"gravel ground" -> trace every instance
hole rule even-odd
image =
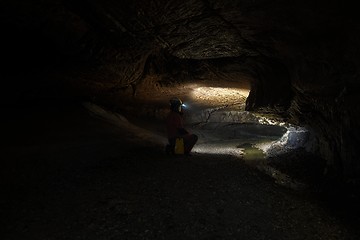
[[[224,155],[196,154],[191,157],[171,157],[164,154],[162,145],[144,141],[127,129],[123,129],[90,116],[84,109],[78,106],[46,107],[7,110],[7,117],[2,120],[2,131],[6,140],[2,158],[1,179],[3,196],[0,201],[1,205],[2,227],[0,239],[168,239],[350,239],[359,239],[359,234],[354,227],[357,223],[346,221],[340,217],[322,200],[310,194],[300,193],[280,186],[270,177],[236,157]]]

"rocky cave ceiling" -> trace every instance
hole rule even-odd
[[[190,0],[186,1],[170,0],[131,0],[126,1],[114,0],[35,0],[31,1],[5,0],[0,3],[1,10],[3,74],[5,81],[2,93],[3,102],[15,101],[21,96],[40,93],[40,88],[49,93],[60,85],[80,95],[100,98],[115,93],[122,94],[122,90],[131,86],[135,88],[148,73],[155,73],[161,81],[168,79],[183,80],[189,78],[201,81],[210,71],[220,78],[234,81],[245,74],[251,81],[251,91],[247,101],[247,110],[265,110],[284,114],[294,123],[310,126],[319,136],[319,153],[340,172],[350,176],[360,172],[360,167],[354,142],[359,142],[358,105],[359,99],[358,94],[360,39],[359,18],[355,7],[348,2],[332,0],[328,1],[244,0]]]

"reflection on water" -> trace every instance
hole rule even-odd
[[[247,124],[209,123],[197,128],[193,129],[200,137],[199,143],[194,147],[194,152],[203,153],[230,155],[235,156],[242,160],[249,165],[255,167],[271,177],[280,185],[297,190],[304,190],[306,186],[267,164],[267,156],[272,156],[286,152],[306,145],[309,134],[305,128],[291,127],[286,128],[279,126],[259,124]]]
[[[248,123],[206,123],[208,124],[199,125],[192,129],[193,132],[199,136],[199,142],[194,148],[194,152],[217,154],[227,154],[236,156],[248,160],[265,159],[265,154],[263,150],[257,147],[258,144],[270,144],[270,143],[280,139],[286,131],[286,128],[279,126],[259,124]]]
[[[243,159],[246,161],[258,161],[264,159],[265,159],[266,154],[262,150],[252,146],[244,149],[244,155]]]

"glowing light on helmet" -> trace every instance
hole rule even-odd
[[[172,98],[170,101],[170,106],[171,110],[178,112],[181,112],[182,111],[182,107],[186,106],[187,105],[183,104],[182,100],[176,97],[177,98]]]

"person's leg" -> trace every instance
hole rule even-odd
[[[175,138],[171,138],[173,139],[168,139],[169,144],[166,146],[166,153],[169,154],[174,154],[175,152],[174,153],[175,147]]]
[[[193,147],[196,143],[198,139],[198,136],[194,134],[190,134],[188,135],[187,135],[183,137],[184,141],[184,152],[185,154],[189,154],[191,151]]]

